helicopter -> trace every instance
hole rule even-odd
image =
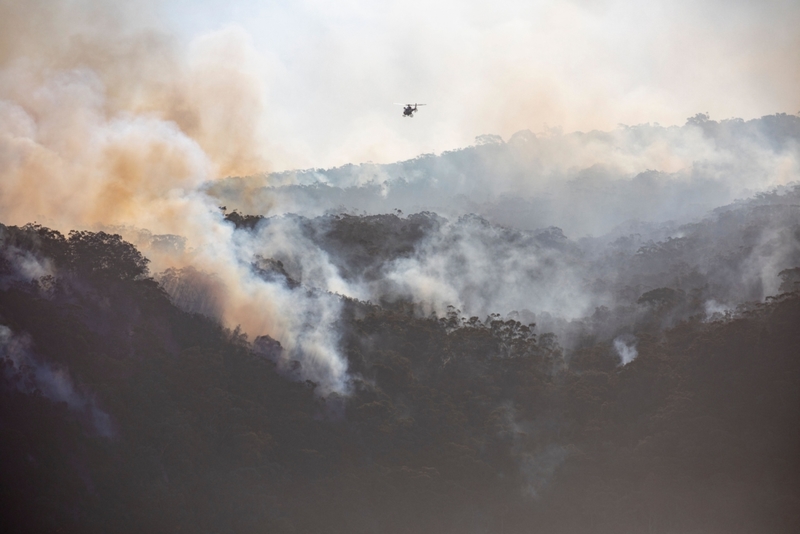
[[[423,106],[427,104],[404,104],[394,103],[397,105],[404,106],[403,117],[413,118],[415,112],[418,111],[418,106]]]

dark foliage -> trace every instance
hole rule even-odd
[[[369,216],[333,215],[312,219],[298,218],[305,235],[326,252],[343,277],[350,279],[363,278],[369,280],[380,278],[382,266],[387,263],[398,258],[410,256],[414,251],[417,244],[441,225],[443,219],[433,213],[424,212],[403,217],[393,214],[373,215]]]
[[[234,211],[225,215],[224,219],[234,224],[237,229],[247,229],[252,231],[264,217],[256,215],[243,215],[237,211]]]
[[[671,533],[797,532],[800,527],[800,328],[800,294],[787,293],[728,320],[710,323],[691,318],[667,330],[637,330],[639,357],[622,368],[608,340],[585,343],[567,359],[552,334],[535,335],[535,327],[497,316],[464,318],[455,308],[443,317],[418,317],[412,303],[396,303],[391,309],[353,301],[345,302],[343,345],[353,379],[351,395],[318,397],[312,384],[283,379],[267,356],[281,349],[275,341],[262,337],[252,347],[238,331],[228,331],[204,316],[180,311],[146,272],[147,260],[117,236],[84,232],[64,236],[39,226],[2,227],[0,321],[29,354],[29,360],[14,360],[8,336],[3,338],[0,400],[0,520],[4,532],[432,532]],[[62,369],[85,406],[53,399],[31,365]],[[355,256],[385,245],[341,218],[333,220],[326,238],[351,243]],[[50,277],[27,281],[14,267],[20,254],[54,265]],[[641,295],[644,305],[658,308],[679,305],[686,295],[664,287]],[[413,225],[391,245],[398,255],[415,239]],[[109,417],[110,431],[89,418],[88,405]],[[266,262],[259,267],[269,276],[286,276],[281,264]]]

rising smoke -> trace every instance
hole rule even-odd
[[[640,295],[663,286],[676,286],[684,293],[733,305],[778,293],[779,273],[799,262],[798,214],[792,206],[798,190],[791,183],[800,176],[800,118],[783,114],[747,122],[736,120],[717,122],[699,114],[682,127],[639,126],[606,132],[539,137],[524,131],[505,143],[495,137],[466,149],[389,165],[364,165],[222,180],[209,185],[208,191],[227,205],[270,215],[254,232],[262,252],[284,262],[291,276],[313,287],[375,302],[407,299],[424,304],[426,312],[445,313],[451,304],[469,316],[517,312],[530,319],[552,315],[571,320],[591,314],[596,308],[635,304]],[[369,242],[359,248],[340,236],[360,215],[363,227],[349,239]],[[774,187],[778,192],[761,200],[734,201]],[[431,214],[404,217],[399,210],[430,210]],[[254,186],[260,180],[297,185]],[[365,259],[364,246],[372,248],[373,260]]]
[[[185,248],[144,247],[156,271],[190,266],[214,276],[218,317],[229,326],[239,325],[251,335],[269,334],[283,341],[288,356],[303,360],[306,377],[321,382],[323,391],[344,390],[344,364],[336,351],[337,298],[321,293],[294,293],[253,276],[250,267],[255,250],[252,240],[233,233],[213,199],[201,192],[199,186],[220,175],[263,171],[269,163],[263,158],[259,125],[263,89],[255,72],[252,47],[247,35],[234,27],[205,35],[184,46],[163,32],[140,2],[121,7],[114,2],[74,2],[45,1],[24,3],[2,2],[2,44],[0,54],[0,209],[4,223],[21,224],[35,220],[60,230],[113,226],[134,239],[145,229],[157,236],[172,234],[186,238]]]
[[[315,169],[223,180],[210,185],[209,192],[231,207],[266,215],[292,213],[314,216],[333,210],[347,209],[370,214],[390,212],[396,208],[408,213],[429,210],[455,217],[473,212],[501,225],[530,230],[556,225],[572,238],[602,235],[631,220],[660,223],[671,220],[680,223],[703,217],[708,211],[759,191],[793,182],[800,173],[797,118],[790,116],[776,116],[754,121],[730,120],[717,122],[700,113],[680,128],[646,124],[604,132],[572,133],[548,132],[543,135],[521,130],[505,142],[498,136],[482,136],[476,140],[477,146],[387,165],[366,164],[345,166],[329,170]]]
[[[800,127],[795,116],[775,116],[757,121],[713,121],[699,114],[682,127],[645,125],[582,133],[520,131],[505,142],[497,136],[481,136],[474,147],[387,165],[350,165],[338,169],[258,174],[270,170],[260,118],[267,109],[254,45],[246,32],[233,26],[183,43],[168,34],[140,3],[38,1],[29,3],[3,1],[0,8],[0,210],[4,223],[19,224],[35,220],[58,229],[113,228],[141,247],[178,305],[217,317],[230,328],[239,325],[252,337],[267,334],[282,342],[284,363],[297,359],[304,377],[320,383],[322,393],[347,390],[347,368],[338,348],[341,296],[378,302],[408,299],[422,304],[425,312],[444,313],[451,304],[467,315],[512,314],[543,324],[580,320],[602,307],[633,306],[642,294],[673,282],[654,258],[661,242],[678,243],[687,258],[700,250],[696,244],[739,240],[740,233],[724,233],[723,212],[701,223],[710,210],[761,191],[790,184],[800,176]],[[732,270],[722,261],[731,246],[689,262],[680,290],[685,294],[710,286],[701,296],[734,305],[743,297],[760,299],[777,291],[777,272],[798,265],[797,215],[789,209],[754,234]],[[397,209],[407,212],[432,211],[440,217],[405,250],[387,258],[377,257],[369,273],[355,268],[340,242],[326,238],[335,214],[385,214]],[[235,231],[218,206],[272,217],[251,231]],[[280,263],[299,285],[258,273],[259,258]],[[645,246],[655,246],[651,255],[636,255]]]
[[[626,365],[632,361],[638,356],[638,352],[636,348],[636,341],[635,337],[629,335],[627,336],[620,336],[613,340],[613,344],[614,348],[619,356],[621,365]]]
[[[98,406],[94,399],[76,388],[67,369],[50,363],[39,358],[32,349],[30,339],[27,335],[14,333],[9,327],[0,324],[0,359],[6,383],[14,385],[18,390],[28,394],[38,393],[55,402],[62,402],[95,432],[104,437],[112,437],[113,427],[110,416]]]

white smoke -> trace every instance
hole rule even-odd
[[[692,119],[683,127],[664,127],[648,124],[602,132],[536,135],[528,131],[518,132],[505,143],[500,140],[435,156],[425,155],[408,161],[383,165],[367,164],[228,179],[209,185],[209,193],[231,208],[264,215],[292,213],[313,217],[334,210],[370,214],[387,213],[397,208],[406,212],[433,211],[452,218],[474,212],[499,225],[530,230],[555,225],[572,237],[599,236],[630,220],[657,223],[672,221],[680,223],[698,219],[713,209],[767,189],[789,184],[800,177],[800,119],[783,115],[745,123],[739,120],[715,122],[702,115]]]
[[[369,164],[228,179],[208,185],[207,192],[229,206],[247,206],[252,214],[277,215],[292,212],[313,217],[330,211],[361,214],[430,210],[448,217],[407,253],[387,258],[380,268],[381,277],[352,272],[353,266],[319,251],[328,222],[324,222],[273,217],[260,238],[272,248],[290,272],[318,288],[372,301],[410,299],[442,315],[451,304],[467,315],[526,312],[547,323],[550,316],[575,321],[602,307],[631,306],[644,292],[673,284],[677,275],[683,292],[700,291],[720,301],[759,300],[777,291],[780,271],[800,262],[800,240],[794,229],[800,222],[794,208],[761,209],[754,199],[752,209],[739,203],[715,213],[711,210],[769,188],[789,195],[776,204],[790,204],[797,192],[789,185],[800,179],[800,118],[781,114],[747,122],[736,119],[718,122],[698,114],[683,127],[637,126],[606,132],[537,135],[522,131],[505,143],[495,135],[480,139],[477,147],[386,165]],[[277,234],[292,236],[275,248]],[[303,233],[291,224],[314,228]],[[264,179],[271,183],[296,185],[264,186]],[[484,220],[466,214],[479,213]]]
[[[89,421],[96,432],[103,437],[112,437],[113,431],[110,416],[98,406],[91,396],[78,391],[74,385],[67,368],[52,365],[36,356],[31,349],[31,342],[29,336],[16,334],[5,325],[0,325],[0,359],[8,361],[11,365],[5,368],[7,380],[11,381],[17,389],[29,394],[39,391],[45,397],[53,401],[66,403],[70,410]]]
[[[40,258],[27,250],[23,250],[6,242],[6,236],[4,232],[0,232],[0,260],[4,260],[9,267],[9,272],[0,275],[0,289],[7,289],[8,286],[16,282],[29,282],[34,280],[38,280],[44,277],[53,275],[55,271],[51,261],[47,258]]]
[[[321,391],[346,391],[346,364],[338,348],[339,295],[362,299],[410,298],[442,313],[450,303],[469,314],[518,311],[578,318],[611,301],[609,289],[594,287],[592,246],[576,247],[581,236],[602,236],[635,219],[656,225],[672,220],[677,224],[699,218],[713,208],[756,191],[798,180],[798,144],[790,123],[784,138],[776,138],[777,127],[758,129],[740,121],[717,123],[700,116],[682,128],[650,125],[568,134],[549,129],[539,135],[523,130],[504,142],[497,136],[481,136],[476,147],[389,165],[352,165],[337,169],[257,175],[217,182],[218,176],[269,171],[264,121],[276,107],[266,100],[268,85],[252,34],[234,25],[183,42],[163,30],[148,5],[42,0],[31,3],[0,2],[0,210],[5,224],[37,221],[64,231],[102,226],[126,227],[123,236],[135,240],[142,230],[185,238],[182,248],[142,245],[155,273],[192,267],[209,281],[196,296],[190,290],[174,297],[185,305],[203,292],[203,312],[215,315],[228,327],[240,326],[250,336],[269,334],[284,345],[283,359],[300,361],[303,377],[319,382]],[[317,215],[340,209],[370,213],[431,209],[450,218],[438,234],[428,236],[412,254],[394,258],[381,269],[382,279],[349,275],[292,220],[266,225],[253,232],[235,232],[217,207],[221,204],[264,215]],[[779,231],[754,248],[748,281],[761,276],[760,292],[774,290],[774,274],[792,266],[794,234]],[[491,223],[531,231],[557,225],[571,238],[546,245],[527,234],[515,234],[460,216],[476,212]],[[258,257],[279,259],[301,287],[260,276],[253,266]],[[381,137],[372,144],[398,142],[385,127],[368,126],[348,135],[340,146],[363,147],[363,136]],[[28,263],[26,278],[49,272],[46,264]]]
[[[253,265],[259,256],[266,257],[279,253],[286,240],[291,240],[290,227],[285,228],[287,233],[277,232],[260,240],[249,232],[234,232],[231,224],[224,222],[218,211],[207,221],[209,232],[205,239],[196,239],[188,242],[196,246],[181,258],[185,265],[195,266],[210,275],[212,282],[208,289],[215,308],[222,310],[217,318],[228,324],[235,322],[243,328],[244,332],[253,336],[268,334],[281,342],[284,349],[282,356],[287,361],[298,361],[301,365],[300,373],[303,378],[320,384],[319,394],[347,391],[347,367],[338,347],[338,325],[341,304],[338,297],[332,293],[341,288],[335,283],[335,273],[313,247],[306,248],[300,243],[295,243],[293,258],[304,267],[306,285],[292,289],[280,280],[264,279],[256,274]]]
[[[260,123],[265,108],[263,80],[258,76],[259,64],[249,34],[233,26],[203,35],[185,44],[162,32],[147,14],[106,1],[69,3],[44,0],[42,6],[0,2],[0,202],[3,224],[21,224],[36,221],[62,231],[113,227],[135,242],[144,229],[156,235],[171,234],[183,238],[182,247],[142,246],[154,272],[190,267],[214,277],[207,310],[232,329],[238,325],[251,337],[268,334],[284,343],[286,357],[301,361],[303,377],[320,382],[320,392],[344,391],[346,366],[337,349],[338,298],[325,292],[295,291],[255,275],[251,266],[259,249],[255,242],[226,224],[215,200],[200,190],[202,185],[222,173],[245,173],[268,168]],[[17,270],[29,279],[49,272],[47,265],[13,257]]]
[[[566,317],[581,317],[592,307],[603,304],[592,296],[590,301],[582,282],[585,266],[577,250],[571,249],[565,237],[557,231],[550,238],[556,242],[542,243],[536,236],[493,226],[478,218],[465,218],[453,223],[447,222],[433,235],[424,241],[413,256],[399,259],[388,265],[386,278],[372,285],[373,295],[394,295],[427,304],[430,310],[444,315],[447,305],[454,305],[468,315],[485,316],[496,311],[503,314],[526,309],[535,313],[547,312]]]
[[[633,361],[639,355],[636,346],[636,337],[629,335],[623,335],[614,339],[613,345],[621,361],[621,365],[624,366]]]
[[[732,308],[713,299],[709,299],[704,303],[705,319],[706,322],[722,319],[730,316],[733,311]]]

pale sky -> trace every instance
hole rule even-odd
[[[618,124],[656,123],[679,126],[697,112],[708,112],[712,119],[753,118],[777,112],[798,113],[800,104],[800,3],[795,0],[742,1],[516,0],[475,1],[469,0],[338,1],[172,0],[32,0],[28,3],[0,0],[0,8],[15,11],[24,24],[58,8],[59,32],[96,32],[98,10],[118,26],[117,34],[154,31],[174,43],[179,62],[190,65],[196,75],[184,83],[188,88],[217,77],[215,89],[204,91],[236,100],[237,83],[253,86],[244,93],[258,105],[228,113],[230,102],[221,106],[213,123],[216,136],[223,136],[242,119],[252,122],[245,130],[258,152],[244,168],[271,170],[333,166],[353,162],[388,162],[470,145],[478,134],[499,134],[505,139],[517,131],[614,129]],[[164,76],[155,50],[147,59],[151,64],[143,69],[141,57],[126,83],[158,85],[154,71]],[[404,119],[396,102],[427,103],[413,120]],[[117,77],[127,55],[120,53],[114,59]],[[212,108],[217,100],[210,97],[202,105]],[[111,34],[108,48],[120,47]]]
[[[286,152],[274,162],[278,168],[324,166],[369,160],[384,162],[469,145],[477,135],[492,133],[506,137],[521,129],[541,131],[547,126],[571,130],[610,129],[619,124],[654,122],[682,125],[689,116],[706,111],[715,119],[738,117],[747,119],[777,112],[800,112],[800,3],[790,1],[559,1],[503,0],[488,2],[438,0],[261,2],[241,0],[165,1],[171,27],[189,39],[228,25],[238,25],[252,37],[252,45],[262,64],[269,110],[265,119],[271,141]],[[427,102],[414,120],[402,119],[393,102]]]

